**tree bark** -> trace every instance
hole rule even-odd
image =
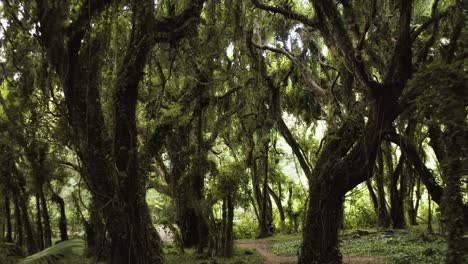
[[[18,246],[23,247],[24,243],[24,234],[23,230],[24,230],[19,203],[19,199],[18,197],[14,197],[13,199],[15,212],[14,211],[15,223],[15,227],[16,239],[15,241]]]
[[[107,135],[99,93],[99,75],[102,62],[102,50],[106,45],[93,34],[89,33],[92,16],[99,14],[112,2],[108,0],[94,1],[81,7],[75,20],[66,24],[69,5],[53,5],[45,0],[37,0],[38,16],[40,22],[41,42],[45,47],[49,61],[54,67],[64,88],[65,102],[68,110],[69,120],[80,156],[83,161],[92,195],[96,198],[96,208],[102,211],[111,240],[110,253],[110,262],[114,264],[128,263],[141,264],[153,264],[164,263],[160,238],[152,224],[145,198],[145,175],[138,172],[136,116],[135,115],[139,83],[143,77],[146,60],[156,41],[167,40],[167,33],[179,31],[170,37],[175,40],[184,36],[184,28],[188,25],[187,20],[200,15],[204,0],[189,2],[189,7],[178,16],[157,21],[154,17],[154,2],[149,0],[130,6],[132,13],[132,32],[115,84],[113,134]],[[83,38],[88,35],[92,41]]]
[[[39,194],[36,194],[35,198],[36,202],[36,230],[38,241],[38,246],[39,250],[43,250],[44,248],[44,234],[42,221],[42,217]]]
[[[8,195],[9,194],[5,192],[5,210],[6,228],[6,232],[5,241],[8,242],[13,242],[13,238],[12,233],[13,233],[12,228],[11,213],[11,209],[10,200]]]
[[[59,225],[60,237],[61,241],[65,241],[68,240],[68,236],[67,219],[66,215],[65,204],[63,198],[59,196],[59,195],[53,192],[52,195],[52,200],[58,205],[59,209],[60,216],[59,221]]]
[[[41,206],[41,211],[43,220],[44,228],[44,247],[46,248],[51,246],[52,244],[52,232],[50,222],[50,218],[47,204],[43,189],[43,185],[42,185],[40,190],[39,195]]]
[[[391,206],[390,215],[392,220],[392,224],[394,229],[403,229],[406,227],[406,223],[404,214],[403,199],[403,190],[399,190],[398,185],[399,181],[402,181],[402,175],[405,158],[402,153],[395,170],[393,166],[392,149],[390,143],[384,142],[385,149],[384,152],[385,160],[387,167],[387,173],[390,177],[390,198]]]
[[[377,154],[378,171],[377,172],[375,176],[376,178],[378,197],[378,226],[382,227],[383,228],[388,228],[390,225],[390,219],[387,207],[386,197],[384,185],[385,185],[384,174],[384,165],[382,151],[380,150]]]
[[[465,174],[463,162],[467,158],[462,154],[468,153],[461,148],[466,148],[465,131],[461,130],[453,123],[447,124],[447,158],[444,163],[442,175],[445,183],[444,193],[442,199],[441,209],[444,213],[443,219],[448,231],[448,247],[446,263],[456,264],[460,264],[464,263],[465,249],[465,243],[463,238],[464,232],[464,219],[466,212],[464,212],[463,196],[461,190],[461,181],[464,174]],[[463,114],[456,116],[459,123],[455,124],[463,124],[465,118]],[[463,113],[462,110],[457,113]]]
[[[281,200],[280,196],[276,194],[272,188],[270,187],[268,187],[269,193],[275,202],[276,206],[277,206],[280,217],[281,225],[283,228],[285,225],[285,214],[283,206]]]
[[[28,201],[23,193],[20,197],[19,205],[21,213],[22,223],[25,231],[26,239],[26,243],[27,249],[29,254],[33,254],[37,252],[38,250],[37,241],[35,236],[34,235],[33,228],[29,217],[27,205],[28,205],[27,201]]]

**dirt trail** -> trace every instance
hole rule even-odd
[[[269,241],[263,240],[238,240],[237,243],[240,247],[255,249],[264,259],[264,263],[267,264],[286,264],[297,263],[297,257],[293,256],[278,256],[273,254],[271,250],[271,245],[273,244]]]
[[[265,264],[292,264],[297,263],[297,256],[278,256],[274,254],[271,250],[272,242],[264,240],[237,240],[237,245],[244,248],[255,249],[263,258]],[[382,257],[356,256],[344,256],[343,260],[345,264],[381,264],[385,263],[385,259]]]

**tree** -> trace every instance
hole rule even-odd
[[[110,262],[115,263],[162,263],[163,259],[160,238],[151,223],[145,199],[145,177],[138,170],[136,119],[135,115],[139,83],[142,80],[147,56],[158,41],[175,42],[183,36],[190,25],[187,21],[198,16],[204,1],[194,1],[181,13],[168,18],[155,19],[154,2],[130,3],[132,27],[127,49],[117,71],[112,102],[114,114],[111,129],[106,127],[100,95],[100,72],[103,66],[103,53],[108,44],[104,38],[106,27],[100,16],[111,5],[113,1],[85,2],[76,7],[60,4],[56,1],[46,1],[36,0],[35,17],[39,23],[40,41],[46,51],[49,62],[55,71],[63,89],[68,118],[79,154],[86,171],[86,176],[96,202],[96,207],[102,210],[111,240]],[[77,8],[77,14],[70,12],[72,8]],[[93,29],[92,23],[99,25]]]

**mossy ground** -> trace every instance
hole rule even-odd
[[[176,249],[170,245],[165,245],[164,251],[165,251],[166,264],[254,264],[263,263],[261,258],[254,250],[238,248],[235,248],[234,255],[232,258],[214,257],[209,257],[205,255],[201,255],[196,253],[194,249],[186,249],[184,253],[181,253]]]
[[[375,231],[369,231],[359,232],[355,231],[351,232],[347,232],[341,236],[341,241],[340,248],[343,255],[348,256],[384,256],[389,264],[408,264],[412,263],[417,264],[435,264],[444,263],[446,248],[446,241],[441,235],[435,234],[430,234],[415,230],[411,231],[403,230]],[[288,240],[283,238],[272,246],[272,251],[278,255],[297,255],[300,249],[301,239],[299,235],[297,240]]]

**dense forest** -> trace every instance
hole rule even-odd
[[[296,263],[305,264],[374,263],[436,263],[461,264],[468,260],[468,39],[466,19],[467,1],[461,0],[13,0],[1,0],[0,11],[0,263],[99,263],[124,264],[197,263]]]

